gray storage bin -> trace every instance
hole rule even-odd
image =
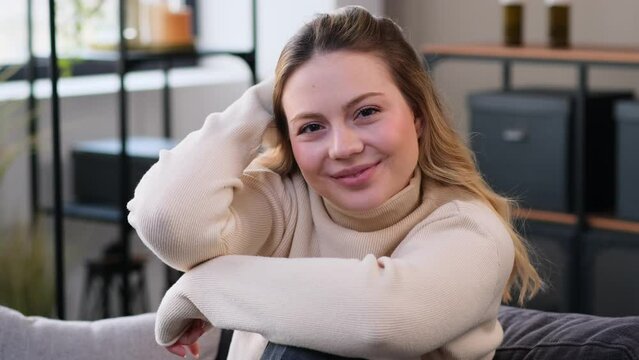
[[[635,101],[620,101],[616,106],[615,111],[615,115],[617,123],[617,192],[616,196],[617,202],[616,211],[616,215],[621,218],[632,220],[639,220],[639,102]]]
[[[469,100],[471,119],[471,146],[477,158],[479,168],[488,182],[497,192],[516,199],[525,207],[562,212],[573,212],[574,163],[573,124],[575,115],[574,92],[558,90],[525,89],[512,91],[489,91],[471,94]],[[614,207],[615,181],[614,156],[614,132],[613,105],[616,100],[633,96],[630,92],[602,92],[589,94],[587,99],[585,140],[586,174],[586,208],[590,211],[612,211]]]
[[[603,316],[616,316],[639,315],[639,280],[637,276],[639,272],[639,234],[605,231],[596,231],[592,230],[582,239],[585,256],[583,261],[585,278],[589,281],[590,293],[585,297],[589,300],[586,310],[590,313]]]
[[[119,161],[120,151],[120,141],[116,139],[99,139],[101,140],[85,141],[74,145],[72,151],[73,173],[75,202],[84,204],[114,206],[118,206],[119,200],[120,178],[120,165]],[[141,178],[158,159],[160,149],[169,149],[176,145],[174,141],[161,138],[133,137],[127,140],[127,152],[130,156],[129,193],[131,198],[133,190]]]

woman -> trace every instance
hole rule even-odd
[[[442,106],[417,56],[392,20],[374,17],[360,7],[349,7],[319,16],[301,29],[284,48],[277,66],[274,87],[268,81],[250,89],[224,112],[211,115],[200,130],[189,135],[174,149],[160,154],[160,159],[142,179],[129,206],[129,220],[142,239],[165,263],[187,273],[167,292],[158,311],[156,341],[178,355],[197,350],[196,340],[206,324],[235,331],[229,355],[233,359],[259,359],[269,341],[347,357],[380,358],[491,358],[503,335],[497,317],[500,301],[510,301],[513,288],[518,289],[520,302],[536,292],[541,281],[528,259],[525,244],[510,224],[510,202],[491,191],[478,173],[471,154],[444,115]],[[280,136],[275,146],[260,153],[262,136],[273,126]]]

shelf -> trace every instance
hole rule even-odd
[[[543,46],[535,46],[511,47],[493,44],[444,44],[442,45],[427,45],[422,47],[422,53],[427,56],[434,57],[445,57],[452,56],[458,58],[487,59],[509,59],[527,61],[565,62],[574,63],[580,62],[593,64],[624,65],[639,66],[639,48],[629,48],[598,46],[591,46],[575,47],[564,49],[556,49]]]
[[[611,238],[618,239],[629,236],[633,238],[639,233],[639,221],[629,221],[587,212],[585,197],[586,157],[585,138],[587,94],[590,89],[588,80],[590,67],[597,66],[639,68],[639,47],[579,46],[563,49],[550,48],[546,46],[529,45],[520,47],[509,47],[498,44],[469,44],[440,44],[426,45],[421,48],[421,54],[426,67],[431,73],[439,63],[450,60],[479,61],[494,62],[501,65],[502,89],[506,91],[512,89],[512,64],[520,63],[570,65],[577,71],[575,115],[570,128],[572,139],[572,158],[570,164],[573,175],[569,190],[572,196],[571,207],[574,213],[567,213],[529,209],[515,209],[513,218],[531,221],[533,226],[544,222],[541,231],[558,230],[567,233],[557,237],[563,239],[568,252],[566,292],[570,310],[579,312],[588,311],[590,305],[582,298],[589,292],[592,285],[590,279],[584,275],[584,264],[589,264],[590,259],[585,257],[585,246],[583,240],[598,230],[614,231]],[[555,224],[560,226],[544,226],[547,224]],[[633,247],[638,243],[633,240]]]
[[[618,219],[608,216],[598,215],[588,215],[587,218],[588,224],[593,228],[603,230],[619,231],[631,233],[639,234],[639,221],[626,220]]]
[[[531,209],[523,208],[519,208],[521,209],[516,209],[514,213],[515,217],[520,219],[547,222],[570,225],[574,225],[577,224],[577,216],[573,214],[540,210]]]
[[[197,59],[219,55],[231,55],[247,61],[255,61],[255,55],[253,51],[199,50],[193,51],[192,49],[188,51],[152,52],[146,52],[138,50],[127,51],[127,71],[140,70],[153,70],[166,68],[166,63],[171,63],[171,68],[194,66]],[[75,54],[70,57],[60,57],[61,61],[67,59],[73,61],[73,76],[104,74],[110,74],[116,72],[119,55],[117,51],[94,51]],[[35,79],[49,79],[49,58],[35,58]],[[7,80],[11,81],[27,79],[26,65],[20,65],[20,69]],[[1,70],[9,66],[0,66]]]
[[[64,216],[75,219],[86,220],[99,222],[114,223],[121,221],[121,212],[118,207],[105,205],[91,204],[84,204],[71,202],[63,204],[63,209],[62,211]],[[44,214],[53,215],[55,210],[51,207],[43,207]]]
[[[126,56],[127,61],[135,63],[137,62],[194,59],[211,56],[220,55],[230,55],[244,58],[254,56],[254,52],[250,50],[244,51],[212,50],[197,50],[191,48],[187,49],[170,51],[154,51],[132,50],[127,51]],[[119,58],[119,52],[115,51],[93,51],[79,54],[78,57],[85,60],[104,61],[109,61],[116,62]]]
[[[626,232],[639,234],[639,221],[635,221],[615,218],[613,215],[591,214],[586,216],[588,226],[594,229]],[[518,209],[514,212],[515,218],[519,219],[545,222],[569,225],[573,225],[577,224],[577,216],[573,214],[531,209]]]

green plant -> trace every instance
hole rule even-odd
[[[0,286],[0,303],[28,315],[50,316],[53,310],[54,298],[53,280],[51,268],[49,238],[40,221],[35,224],[11,226],[0,234]]]
[[[20,113],[23,109],[22,105],[15,102],[2,102],[0,105],[0,185],[5,173],[24,147],[25,138],[21,137],[16,137],[14,133],[19,126],[24,124],[24,116]],[[0,83],[6,81],[21,68],[17,66],[8,66],[10,67],[0,68]]]
[[[38,219],[34,224],[10,224],[5,227],[0,227],[0,304],[13,308],[27,315],[35,315],[50,316],[54,302],[54,295],[51,265],[51,256],[49,236],[42,225],[42,221]],[[34,146],[35,141],[28,136],[24,130],[26,123],[33,119],[24,115],[24,104],[17,102],[0,102],[0,186],[4,185],[3,180],[7,171],[18,155],[24,151],[30,146]],[[15,67],[0,69],[0,82],[4,81],[17,71]],[[15,136],[19,133],[24,135]]]

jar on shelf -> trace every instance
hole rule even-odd
[[[548,8],[548,45],[553,48],[566,48],[570,46],[570,10],[571,0],[544,0]]]
[[[140,42],[141,46],[152,50],[163,50],[183,48],[193,47],[194,41],[192,27],[193,22],[192,19],[193,15],[190,6],[186,4],[184,0],[140,0]]]
[[[507,46],[521,46],[523,42],[522,40],[523,28],[523,0],[500,0],[503,10],[503,43]]]

